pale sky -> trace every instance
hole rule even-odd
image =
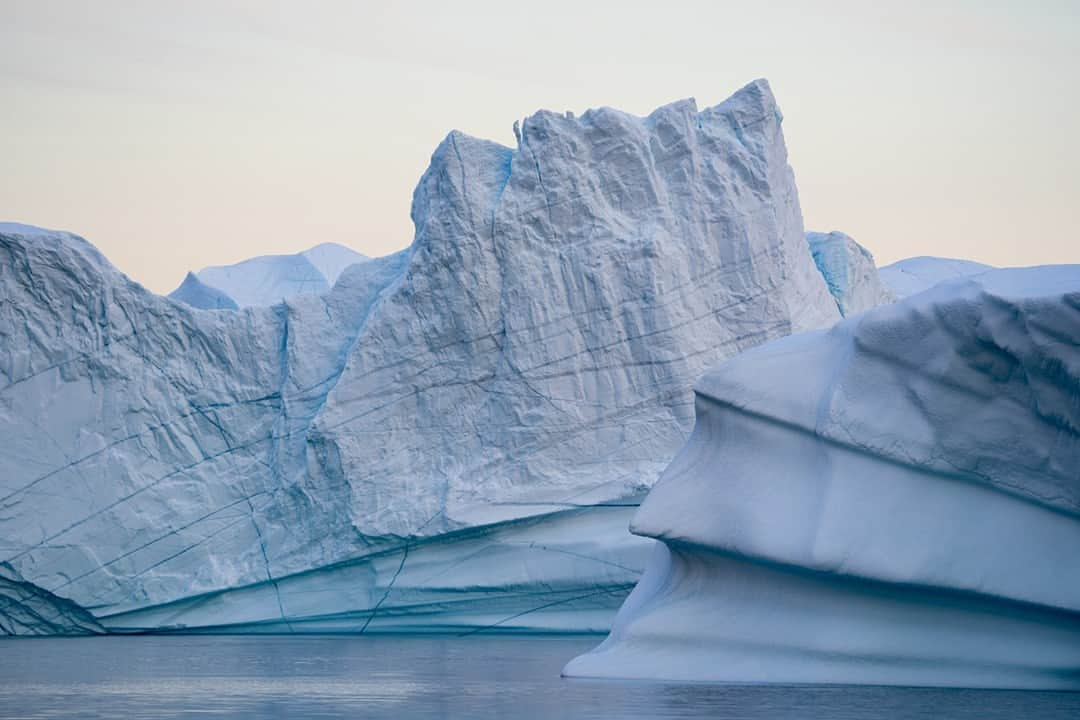
[[[700,107],[718,103],[751,79],[768,77],[785,115],[784,126],[808,230],[844,230],[872,250],[880,265],[918,254],[964,257],[1000,266],[1080,261],[1080,138],[1080,0],[896,2],[682,2],[562,2],[241,2],[236,0],[124,1],[0,0],[0,219],[70,230],[89,238],[124,272],[158,293],[172,290],[188,270],[335,241],[369,255],[382,255],[411,243],[410,196],[436,145],[452,129],[513,145],[512,123],[540,108],[578,112],[604,104],[641,115],[669,101],[695,96]]]

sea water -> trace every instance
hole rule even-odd
[[[668,718],[713,717],[729,719],[870,718],[1080,718],[1080,693],[1059,693],[911,688],[742,686],[561,679],[559,672],[565,661],[597,644],[601,638],[576,636],[246,636],[132,636],[59,639],[55,638],[0,639],[0,718],[394,718]]]

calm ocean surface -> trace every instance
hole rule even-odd
[[[0,639],[0,718],[337,718],[688,718],[829,718],[1020,718],[1027,720],[1080,717],[1080,693],[1063,693],[840,687],[747,687],[574,680],[560,679],[559,672],[566,660],[600,642],[598,637],[224,636],[138,636],[76,639]]]

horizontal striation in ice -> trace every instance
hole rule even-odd
[[[391,542],[349,560],[260,583],[189,598],[177,602],[100,617],[100,622],[112,632],[162,631],[312,633],[443,632],[605,632],[615,611],[635,584],[647,560],[653,541],[627,534],[626,528],[637,503],[632,498],[622,503],[563,510],[519,520],[465,529],[429,538]]]

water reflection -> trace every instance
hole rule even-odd
[[[664,718],[715,717],[741,720],[796,718],[840,720],[859,718],[1080,718],[1080,694],[922,689],[684,685],[560,679],[559,671],[566,660],[597,643],[593,637],[434,637],[142,636],[75,639],[12,639],[0,641],[0,718],[57,718],[72,717],[172,718],[176,717],[311,718],[346,717],[383,718]]]

